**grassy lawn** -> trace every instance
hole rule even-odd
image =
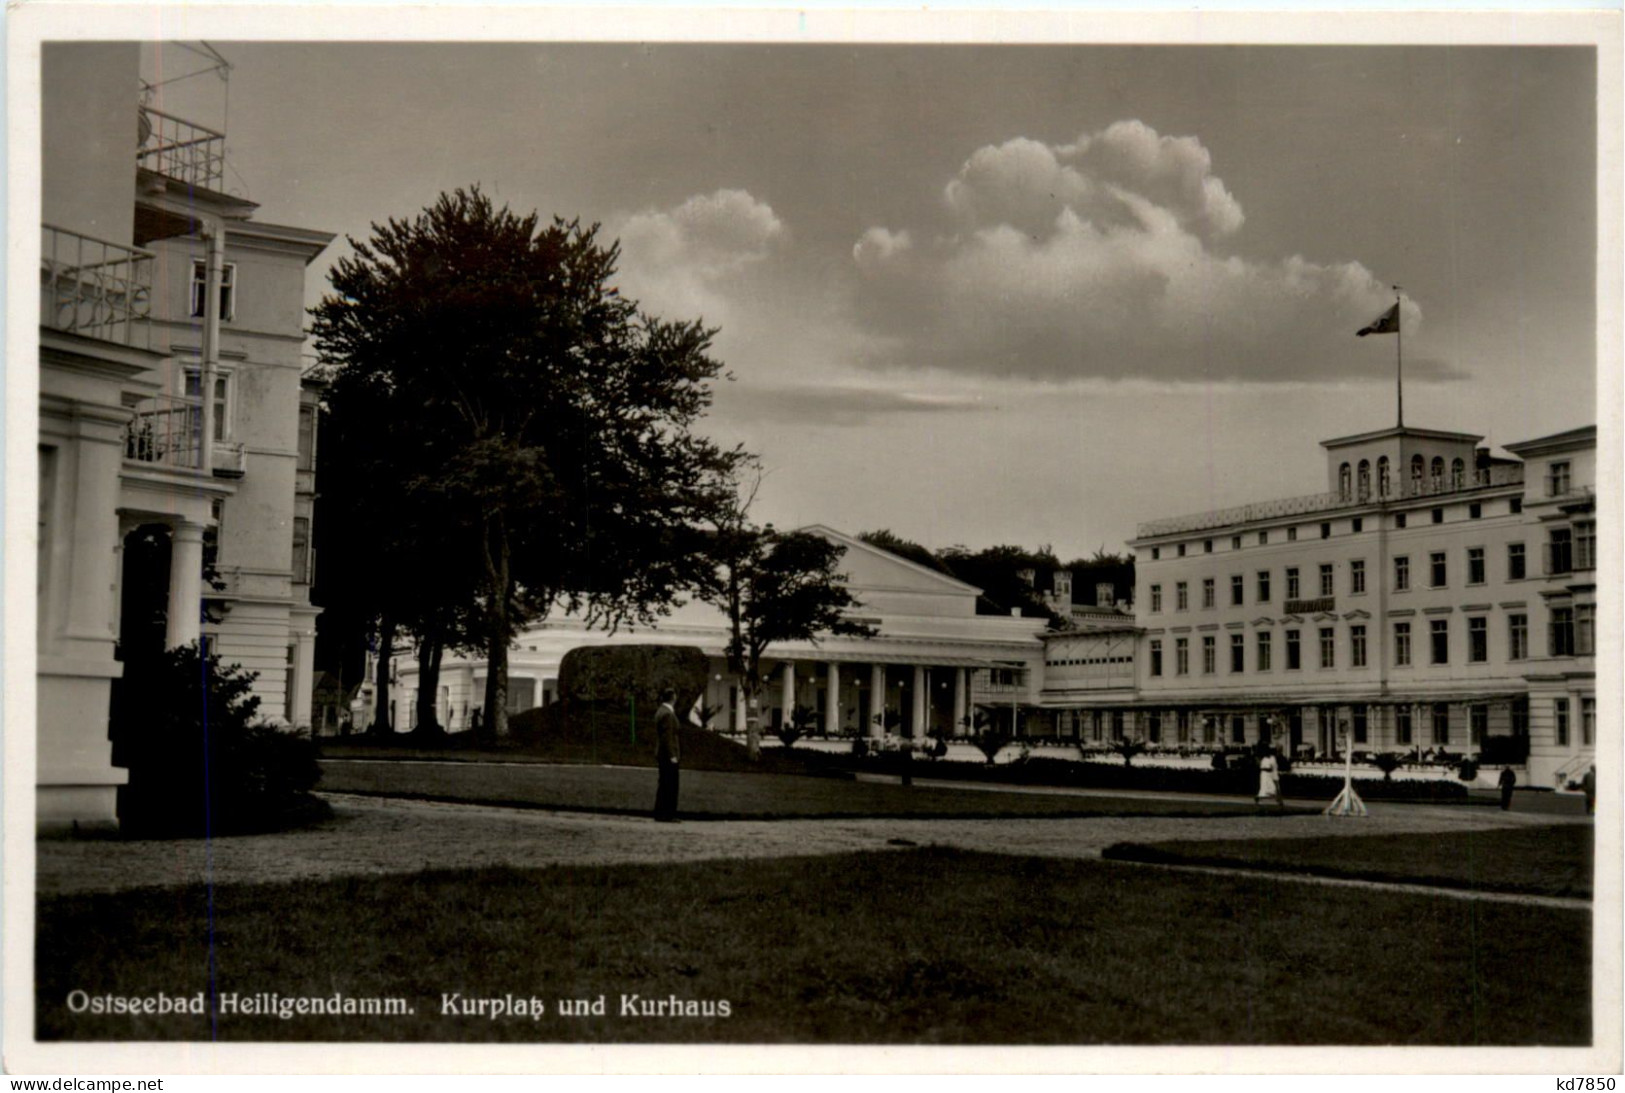
[[[401,1017],[219,1017],[218,1036],[237,1040],[556,1041],[1160,1044],[1584,1044],[1590,1041],[1590,913],[1404,894],[1348,891],[1261,878],[1190,877],[1110,862],[1076,862],[927,849],[836,856],[672,865],[471,870],[216,889],[213,903],[220,992],[403,997],[416,1012]],[[192,994],[207,989],[209,964],[204,890],[195,888],[42,899],[38,906],[36,1026],[40,1039],[208,1039],[209,1017],[73,1015],[64,1002],[75,987],[96,995]],[[442,1015],[442,995],[540,997],[547,1008],[541,1019]],[[729,1017],[622,1016],[620,995],[730,1002]],[[557,999],[606,997],[605,1016],[561,1017]]]
[[[684,770],[681,776],[680,814],[690,819],[912,816],[950,818],[1031,816],[1173,815],[1177,816],[1246,815],[1257,811],[1251,802],[1203,802],[968,790],[852,781],[847,779]],[[653,805],[656,775],[654,770],[564,765],[324,761],[320,790],[541,808],[647,814]]]
[[[1328,839],[1185,841],[1142,844],[1125,843],[1106,848],[1105,857],[1123,860],[1233,866],[1300,873],[1558,896],[1591,897],[1595,831],[1591,825],[1568,824],[1534,828],[1498,829],[1427,836],[1399,835]]]

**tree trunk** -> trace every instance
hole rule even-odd
[[[484,539],[484,560],[487,577],[487,671],[484,728],[489,735],[500,738],[508,736],[508,651],[511,640],[509,611],[512,592],[509,547],[500,513],[490,518]]]
[[[374,735],[387,736],[393,732],[390,714],[390,688],[393,639],[396,625],[392,618],[384,615],[379,624],[375,685],[375,703],[374,718],[371,730]]]
[[[760,725],[760,694],[761,688],[759,684],[751,685],[747,684],[747,714],[746,721],[747,757],[751,762],[759,761],[761,736]]]
[[[438,633],[432,630],[420,644],[418,650],[419,684],[417,699],[417,731],[426,734],[440,734],[445,730],[438,720],[438,698],[442,643]]]

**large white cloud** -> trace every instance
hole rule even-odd
[[[725,321],[737,299],[736,286],[753,267],[769,259],[788,237],[785,226],[770,206],[741,189],[720,189],[710,194],[694,195],[671,209],[648,209],[614,221],[609,226],[622,245],[621,288],[653,312],[674,318],[706,317],[710,321]]]
[[[860,282],[855,304],[865,328],[888,335],[896,348],[878,362],[1047,379],[1139,376],[1162,380],[1337,380],[1388,373],[1393,356],[1353,333],[1393,303],[1391,289],[1359,262],[1316,263],[1297,256],[1251,260],[1220,249],[1240,234],[1245,219],[1241,206],[1215,174],[1209,151],[1194,137],[1164,137],[1139,121],[1123,121],[1064,146],[1021,138],[975,150],[943,190],[948,220],[929,245],[895,246],[913,238],[907,229],[869,228],[853,250]],[[1407,300],[1403,315],[1406,330],[1415,331],[1421,311]],[[1418,360],[1416,372],[1438,376],[1444,370]]]

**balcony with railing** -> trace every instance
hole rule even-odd
[[[1412,479],[1397,490],[1374,492],[1370,490],[1339,490],[1238,506],[1142,523],[1137,528],[1136,538],[1150,538],[1229,526],[1257,521],[1328,512],[1356,506],[1463,494],[1486,488],[1522,484],[1525,479],[1523,465],[1497,464],[1458,479],[1445,477]]]
[[[203,407],[196,401],[171,396],[157,395],[143,400],[135,406],[135,415],[125,428],[125,461],[181,470],[197,470],[201,467]]]
[[[136,348],[150,348],[150,328],[145,321],[151,316],[153,253],[59,228],[42,224],[40,320],[42,327]]]
[[[147,106],[139,108],[139,143],[137,151],[138,165],[157,174],[196,188],[219,191],[223,179],[225,166],[225,134],[184,120]]]

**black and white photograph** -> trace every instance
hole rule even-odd
[[[9,312],[6,399],[6,1061],[12,1073],[608,1068],[671,1047],[670,1069],[1275,1072],[1620,1073],[1620,12],[1226,16],[803,12],[317,9],[299,26],[251,9],[115,8],[105,21],[26,5],[10,13]]]

